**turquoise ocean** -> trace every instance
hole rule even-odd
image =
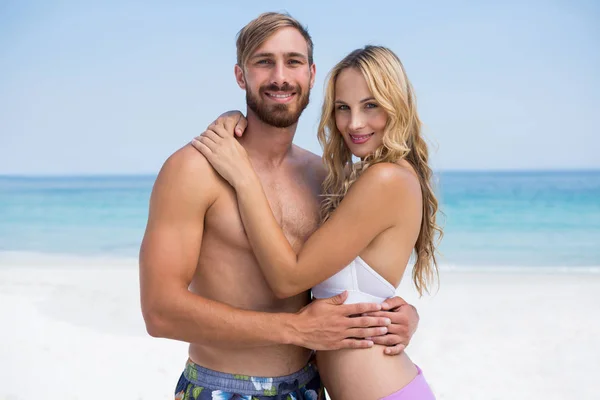
[[[600,171],[563,171],[541,172],[520,171],[516,172],[441,172],[436,174],[436,187],[443,214],[439,217],[445,233],[440,248],[440,264],[447,267],[462,268],[514,268],[545,267],[570,268],[585,267],[600,268]],[[0,176],[0,252],[48,253],[84,256],[137,257],[147,217],[149,198],[155,176],[34,177]]]

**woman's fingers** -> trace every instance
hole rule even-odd
[[[220,142],[221,138],[214,130],[207,130],[201,134],[199,138],[202,137],[204,137],[210,140],[216,144]]]
[[[204,143],[202,141],[200,137],[200,139],[194,138],[191,142],[192,146],[202,153],[206,158],[212,157],[213,153],[211,149]]]

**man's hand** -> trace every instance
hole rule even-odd
[[[228,111],[222,114],[212,123],[207,127],[207,130],[214,130],[215,126],[219,125],[225,128],[229,133],[234,134],[238,137],[241,137],[247,126],[247,121],[241,111],[235,110],[231,110],[233,111]]]
[[[364,348],[373,347],[374,338],[387,334],[391,321],[389,317],[372,315],[360,316],[363,314],[381,312],[382,306],[375,303],[343,304],[348,295],[346,291],[339,295],[326,299],[315,300],[297,313],[293,315],[292,326],[293,338],[292,343],[302,347],[318,350],[334,350],[346,348]]]
[[[383,310],[379,311],[366,313],[365,316],[376,317],[383,317],[388,318],[393,322],[388,327],[388,334],[381,336],[373,337],[372,340],[375,344],[385,345],[384,354],[389,355],[400,355],[408,345],[417,328],[419,320],[419,316],[415,307],[409,304],[400,297],[394,297],[388,299],[381,305]]]

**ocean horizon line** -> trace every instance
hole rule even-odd
[[[536,168],[522,169],[434,169],[432,173],[436,174],[440,173],[445,174],[495,174],[500,175],[523,174],[546,174],[569,173],[600,173],[600,167],[596,168],[576,168],[536,169]],[[158,172],[147,172],[133,173],[126,172],[122,173],[52,173],[48,174],[38,173],[31,174],[27,173],[8,174],[0,173],[0,179],[33,179],[56,178],[153,178],[157,176]]]

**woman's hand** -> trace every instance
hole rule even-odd
[[[247,126],[247,121],[245,117],[240,110],[232,110],[226,112],[222,114],[213,122],[209,125],[207,129],[211,129],[218,125],[223,126],[231,135],[235,134],[238,138],[242,136]]]
[[[239,143],[230,131],[228,131],[224,125],[218,124],[213,124],[203,133],[198,137],[193,139],[191,143],[196,149],[200,151],[211,164],[214,169],[235,188],[237,189],[241,183],[251,182],[256,176],[249,158],[246,151]]]

